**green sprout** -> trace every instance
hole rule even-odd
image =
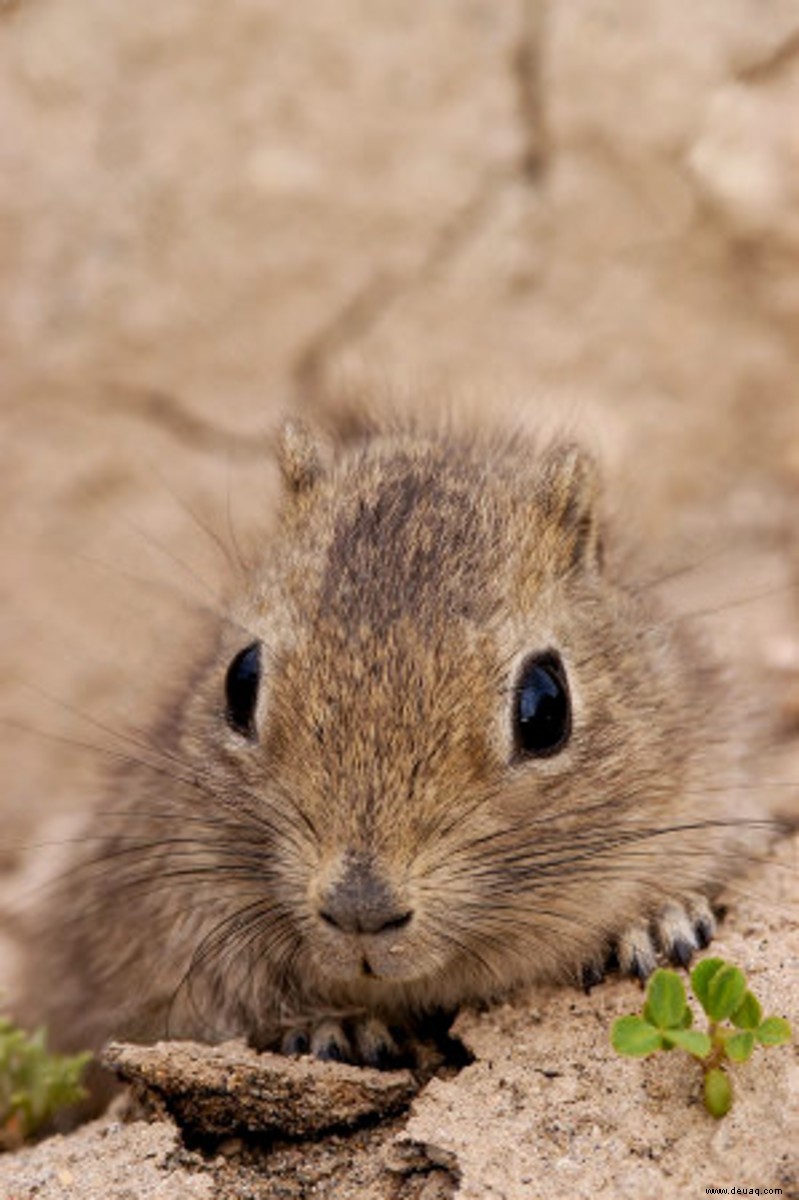
[[[42,1028],[30,1035],[15,1026],[7,1019],[0,1017],[0,1149],[14,1148],[39,1130],[59,1109],[75,1103],[87,1094],[80,1080],[91,1055],[87,1053],[70,1056],[57,1055],[46,1050],[46,1033]]]
[[[682,1049],[698,1061],[704,1077],[703,1093],[705,1106],[712,1117],[721,1118],[730,1110],[733,1097],[732,1084],[727,1069],[728,1063],[740,1063],[749,1059],[756,1045],[775,1046],[790,1042],[791,1030],[787,1021],[779,1017],[763,1017],[760,1003],[748,988],[745,975],[739,968],[719,958],[707,958],[699,963],[690,975],[692,990],[708,1018],[707,1032],[692,1029],[693,1013],[687,1002],[683,982],[675,970],[657,969],[650,979],[642,1015],[623,1016],[613,1023],[610,1042],[618,1053],[633,1057],[646,1057],[660,1050]]]

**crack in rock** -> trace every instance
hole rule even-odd
[[[162,390],[114,383],[98,397],[98,405],[116,410],[126,416],[152,424],[184,445],[215,452],[234,452],[238,455],[258,458],[271,448],[272,440],[268,433],[260,437],[251,432],[237,433],[206,420],[188,407],[184,407],[176,397]]]
[[[531,182],[540,183],[548,169],[551,148],[546,108],[546,93],[543,68],[543,50],[545,39],[545,29],[549,14],[546,0],[522,0],[520,17],[521,25],[513,63],[513,69],[522,142],[520,168],[522,176]]]
[[[498,198],[517,174],[516,170],[495,169],[485,175],[469,198],[445,224],[438,229],[427,251],[415,268],[402,273],[390,274],[382,270],[374,274],[308,342],[297,358],[292,372],[298,405],[305,406],[325,399],[328,391],[327,376],[335,359],[344,354],[372,331],[396,303],[426,284],[439,270],[462,251],[490,218]]]
[[[765,56],[745,66],[736,73],[736,80],[750,84],[760,84],[781,71],[795,57],[799,54],[799,29],[796,29],[781,41]]]

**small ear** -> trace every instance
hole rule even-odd
[[[301,494],[309,491],[324,473],[323,458],[320,445],[304,422],[292,418],[285,421],[279,435],[277,455],[280,468],[287,488],[294,494]]]
[[[602,566],[602,542],[598,516],[598,499],[600,491],[599,471],[595,459],[580,447],[572,443],[557,445],[546,454],[543,465],[542,482],[543,505],[547,520],[556,525],[559,544],[568,567],[584,567],[597,570]]]

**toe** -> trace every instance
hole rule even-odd
[[[712,908],[706,897],[698,895],[691,899],[689,906],[689,912],[697,945],[701,949],[706,948],[715,936],[717,929],[717,922]]]
[[[666,958],[675,965],[687,967],[697,950],[707,947],[715,932],[715,919],[706,897],[695,895],[686,899],[684,903],[670,903],[664,906],[654,921],[655,936]]]
[[[370,1017],[355,1022],[353,1030],[357,1059],[361,1064],[384,1070],[397,1066],[401,1062],[402,1056],[399,1046],[389,1030],[383,1022],[376,1018]]]
[[[313,1056],[322,1061],[352,1062],[353,1058],[352,1048],[341,1023],[330,1019],[321,1022],[313,1029],[310,1040],[310,1051]]]
[[[657,952],[648,926],[643,925],[629,927],[617,942],[616,952],[621,972],[638,978],[643,984],[657,967]]]
[[[293,1057],[297,1057],[308,1053],[310,1046],[310,1038],[307,1030],[303,1028],[295,1028],[288,1031],[283,1037],[280,1048],[281,1053],[286,1056]]]
[[[673,902],[663,906],[654,919],[653,923],[656,939],[668,961],[675,965],[687,967],[698,947],[694,929],[694,923],[683,904]]]

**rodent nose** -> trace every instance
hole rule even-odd
[[[325,889],[319,899],[319,916],[326,923],[343,932],[375,934],[400,929],[411,921],[412,911],[407,904],[374,869],[370,862],[362,857],[352,856],[346,860],[343,874]]]

